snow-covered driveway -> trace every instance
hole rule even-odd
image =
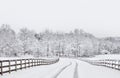
[[[98,66],[94,66],[82,61],[73,59],[62,58],[58,63],[50,65],[42,66],[35,67],[26,69],[20,70],[16,72],[12,72],[11,74],[5,74],[2,76],[0,76],[0,78],[120,78],[120,71],[111,69],[109,68]]]

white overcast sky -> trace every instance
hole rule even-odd
[[[76,28],[82,29],[98,37],[115,36],[120,36],[120,0],[0,0],[0,25],[4,24],[8,24],[11,25],[12,28],[17,31],[21,28],[24,27],[28,27],[26,28],[32,29],[38,32],[43,30],[48,29],[55,31],[59,31],[70,32],[68,31],[73,30]]]

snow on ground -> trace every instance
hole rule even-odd
[[[94,57],[86,58],[84,59],[96,60],[101,60],[104,59],[102,60],[107,59],[113,59],[120,60],[120,54],[108,54],[106,55],[97,55]]]
[[[75,61],[71,61],[71,65],[68,67],[62,72],[60,74],[57,78],[73,78],[74,77],[75,65],[76,65]]]
[[[21,57],[0,57],[0,60],[8,60],[21,59],[28,59],[32,58],[37,59],[57,59],[59,57],[41,57],[37,58],[30,56],[23,56]]]
[[[58,63],[50,65],[40,66],[29,68],[17,71],[18,72],[13,72],[10,74],[5,74],[2,76],[0,76],[0,78],[120,78],[120,71],[111,69],[112,68],[108,68],[100,66],[95,66],[79,60],[74,59],[62,58]]]
[[[107,55],[101,55],[95,56],[95,58],[102,59],[120,59],[120,54],[109,54]]]
[[[97,66],[86,63],[87,62],[78,61],[78,72],[79,78],[120,78],[120,71],[109,68],[104,67],[100,66]]]
[[[55,64],[49,65],[42,66],[44,65],[40,66],[34,67],[21,70],[19,70],[16,72],[11,72],[11,74],[7,74],[9,73],[2,75],[4,76],[0,76],[0,78],[43,78],[48,75],[50,75],[50,73],[55,71],[57,69],[62,68],[60,67],[70,64],[64,60],[59,60],[61,61]]]

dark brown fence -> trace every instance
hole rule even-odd
[[[59,59],[18,59],[14,60],[1,60],[0,63],[0,74],[3,75],[5,73],[12,73],[10,72],[20,70],[35,66],[45,65],[49,65],[55,63],[59,61]]]
[[[112,59],[106,59],[102,60],[82,60],[84,61],[94,65],[101,66],[109,67],[110,68],[120,70],[120,60]]]

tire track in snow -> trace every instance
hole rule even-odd
[[[49,77],[52,78],[57,78],[61,72],[65,70],[65,69],[71,65],[72,65],[71,61],[70,64],[66,66],[65,66],[62,68],[57,72],[56,73],[53,77]]]
[[[76,62],[75,70],[74,73],[74,77],[72,78],[79,78],[78,75],[78,63]]]

